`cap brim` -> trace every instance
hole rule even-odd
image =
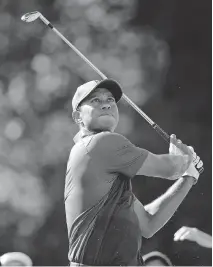
[[[114,80],[110,79],[106,79],[104,80],[103,80],[94,87],[92,91],[93,91],[98,88],[105,88],[109,90],[112,94],[114,97],[117,103],[121,98],[123,93],[122,92],[121,85],[120,87],[119,83]]]
[[[110,79],[107,79],[100,81],[96,86],[87,91],[87,92],[82,98],[82,99],[73,110],[77,110],[76,109],[91,93],[98,88],[104,88],[110,91],[114,97],[116,102],[117,103],[121,98],[123,93],[120,85],[114,80]]]

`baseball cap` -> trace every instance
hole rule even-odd
[[[2,266],[6,266],[10,264],[10,262],[17,261],[15,262],[19,262],[24,266],[32,266],[32,261],[30,257],[24,253],[20,252],[10,252],[3,254],[0,258],[0,262]]]
[[[158,259],[163,260],[161,261],[165,263],[165,266],[173,266],[173,265],[170,259],[164,254],[158,251],[153,251],[149,253],[148,253],[144,255],[143,254],[143,259],[145,265],[149,261]]]
[[[101,81],[97,80],[90,81],[78,87],[73,97],[72,101],[72,105],[73,111],[75,111],[81,102],[93,91],[97,88],[105,88],[109,90],[112,94],[117,102],[119,101],[122,96],[122,91],[121,86],[114,80],[110,79],[106,79]]]

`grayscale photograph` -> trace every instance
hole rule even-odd
[[[212,266],[212,2],[208,0],[0,0],[0,266]]]

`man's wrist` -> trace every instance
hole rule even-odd
[[[187,175],[183,175],[183,176],[186,180],[187,177],[187,181],[188,180],[193,184],[191,185],[195,185],[197,183],[197,179],[195,177],[191,176],[190,176],[186,174]]]
[[[202,243],[199,229],[195,228],[194,229],[194,237],[195,241],[197,244],[202,245]]]

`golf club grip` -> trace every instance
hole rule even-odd
[[[168,143],[170,143],[170,137],[158,124],[154,123],[152,126],[154,130],[155,129],[156,132]]]
[[[151,126],[156,130],[156,131],[158,134],[162,136],[164,140],[168,143],[170,143],[170,136],[161,128],[160,127],[160,126],[155,123],[155,124]],[[204,170],[203,166],[202,169],[201,167],[198,171],[198,169],[196,170],[200,173],[198,174],[202,174]]]
[[[202,174],[204,171],[204,167],[202,167],[199,171],[198,169],[199,174]]]

